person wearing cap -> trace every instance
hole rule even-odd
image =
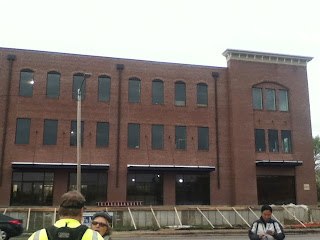
[[[253,223],[250,230],[249,231],[249,236],[250,240],[282,240],[286,237],[284,233],[283,228],[279,222],[271,218],[272,214],[272,210],[271,206],[267,205],[263,205],[261,209],[261,217]]]
[[[76,240],[103,240],[102,236],[98,233],[90,229],[86,226],[80,223],[83,216],[85,199],[82,194],[76,191],[69,191],[61,196],[60,206],[58,211],[60,218],[55,224],[47,228],[42,229],[35,232],[31,236],[28,240],[49,240],[53,239]]]
[[[93,215],[91,225],[91,229],[100,233],[101,236],[106,240],[111,240],[110,236],[112,231],[111,222],[112,224],[112,219],[110,215],[106,212],[98,212]]]

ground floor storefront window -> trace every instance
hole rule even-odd
[[[210,177],[209,173],[205,173],[201,174],[176,174],[176,205],[210,205]]]
[[[14,171],[12,177],[12,182],[11,205],[14,206],[25,206],[27,205],[48,206],[52,205],[53,197],[53,189],[54,173],[52,172],[38,171],[40,172],[28,171]]]
[[[142,205],[163,205],[163,173],[153,173],[133,172],[129,172],[127,179],[127,201],[142,201]]]
[[[258,205],[268,204],[272,204],[279,205],[292,203],[296,204],[295,178],[294,176],[257,176],[258,199]]]
[[[96,205],[96,202],[103,201],[107,201],[107,184],[108,174],[105,172],[82,172],[81,177],[81,193],[83,194],[86,199],[86,204],[89,205]],[[77,184],[76,180],[77,178],[77,174],[75,173],[70,173],[69,176],[69,190],[76,190]]]

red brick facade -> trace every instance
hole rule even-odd
[[[82,102],[82,119],[85,123],[84,142],[82,149],[82,164],[109,164],[107,193],[108,201],[127,201],[127,180],[128,164],[145,165],[208,166],[215,166],[215,171],[210,172],[210,205],[247,205],[258,204],[257,176],[262,175],[293,176],[295,180],[296,203],[312,205],[317,203],[313,156],[306,65],[309,58],[294,56],[283,56],[275,57],[271,54],[228,50],[224,53],[228,60],[228,68],[165,63],[55,53],[10,49],[1,48],[0,53],[0,137],[1,165],[0,206],[10,206],[13,162],[46,163],[76,163],[76,147],[69,144],[71,121],[76,121],[77,101],[72,99],[73,74],[91,72],[92,76],[86,81],[86,97]],[[292,153],[255,152],[255,129],[286,129],[291,131],[292,139]],[[252,90],[254,86],[276,89],[285,87],[289,93],[289,112],[260,110],[253,110]],[[17,118],[31,118],[30,144],[21,145],[15,144],[16,126]],[[175,205],[175,172],[165,172],[163,183],[163,205]],[[34,73],[33,97],[19,97],[20,73],[21,69],[31,69]],[[57,146],[43,146],[43,137],[44,119],[58,119]],[[54,172],[53,205],[57,203],[59,197],[67,190],[68,176],[63,168],[56,168]],[[46,97],[47,72],[55,71],[61,74],[59,99],[50,99]],[[109,147],[96,147],[96,125],[100,121],[110,123]],[[111,77],[111,92],[110,101],[102,102],[98,100],[98,78],[101,74]],[[128,123],[140,123],[140,149],[131,149],[127,147]],[[164,124],[164,149],[151,149],[151,132],[152,124]],[[129,79],[133,77],[139,78],[141,82],[141,103],[128,103]],[[164,105],[152,105],[152,83],[153,79],[161,79],[164,84]],[[187,126],[187,140],[188,146],[186,150],[175,150],[175,129],[177,125]],[[198,140],[197,127],[209,127],[209,151],[201,151],[197,149]],[[186,85],[186,106],[175,106],[175,81],[183,81]],[[208,87],[208,106],[204,107],[197,105],[197,83],[205,83]],[[285,161],[289,163],[279,166],[258,166],[256,160]],[[16,55],[15,59],[12,63],[12,75],[10,78],[10,61],[6,59],[8,55]],[[120,144],[118,147],[118,119],[120,115]],[[297,161],[303,161],[302,166],[290,166]],[[7,95],[8,81],[12,82],[9,96]],[[213,72],[219,73],[216,86]],[[117,64],[123,64],[123,70],[117,70]],[[120,90],[121,104],[119,108],[118,96]],[[8,106],[8,119],[6,123],[6,106]],[[6,126],[5,140],[2,137]]]

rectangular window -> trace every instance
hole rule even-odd
[[[140,146],[140,124],[128,124],[128,148],[139,148]]]
[[[58,124],[58,120],[50,120],[46,119],[48,120],[44,120],[44,132],[43,141],[43,145],[56,145],[57,143],[57,136]]]
[[[175,139],[176,149],[186,149],[187,147],[187,135],[186,126],[176,126],[175,129]]]
[[[291,131],[289,130],[281,130],[282,146],[282,151],[285,153],[292,153],[292,149],[291,136]]]
[[[14,171],[12,175],[12,188],[11,201],[11,205],[16,206],[23,206],[27,205],[36,206],[52,206],[53,202],[53,190],[54,174],[51,172],[20,172],[22,171],[16,172]]]
[[[16,132],[16,136],[15,143],[18,144],[29,144],[30,133],[31,119],[25,118],[19,118],[17,119]]]
[[[28,70],[24,70],[20,72],[20,82],[19,95],[21,96],[25,96],[29,97],[33,96],[33,92],[34,78],[34,74],[32,71]]]
[[[263,129],[255,129],[255,151],[258,152],[264,152],[266,151],[265,134],[265,130]]]
[[[163,140],[164,130],[163,125],[152,125],[152,148],[155,149],[163,149]]]
[[[73,75],[73,99],[78,99],[78,89],[80,89],[81,93],[81,100],[85,99],[86,89],[86,80],[84,80],[84,75],[82,74],[77,74]]]
[[[262,93],[262,88],[252,88],[253,100],[253,109],[260,110],[264,109],[263,108],[263,103],[262,98],[263,100]]]
[[[71,124],[70,142],[70,146],[77,146],[77,121],[72,121]],[[84,123],[85,122],[81,121],[81,146],[83,146],[84,136]]]
[[[176,189],[176,205],[210,205],[210,177],[209,173],[205,173],[201,174],[176,174],[176,181],[175,185]]]
[[[197,84],[197,104],[200,106],[207,106],[208,104],[208,90],[207,85],[202,83],[203,84]]]
[[[109,145],[109,123],[107,122],[98,122],[97,125],[96,142],[97,146],[104,147],[110,146]]]
[[[142,201],[142,205],[163,205],[163,173],[147,173],[133,172],[129,172],[127,176],[127,201]]]
[[[99,93],[99,101],[110,101],[110,95],[111,81],[110,77],[104,76],[100,76],[99,79],[99,85],[98,89]]]
[[[209,128],[207,127],[198,127],[198,150],[209,150]]]
[[[140,103],[140,80],[138,79],[130,79],[129,82],[129,102],[132,103]]]
[[[275,89],[266,89],[267,105],[267,110],[276,110],[275,92]]]
[[[59,98],[60,90],[60,74],[58,73],[53,72],[49,72],[47,75],[47,89],[46,96],[49,98]]]
[[[82,176],[81,181],[81,193],[82,193],[86,200],[86,204],[90,206],[94,206],[97,202],[102,201],[106,201],[107,197],[107,186],[108,174],[105,172],[107,171],[101,172],[95,171],[97,172],[84,172],[80,175]],[[77,182],[76,183],[77,175],[76,173],[69,173],[69,190],[76,190]]]
[[[278,91],[279,95],[279,110],[282,111],[289,111],[288,96],[288,91],[283,89],[279,89]]]
[[[269,146],[269,152],[279,152],[279,147],[278,134],[278,130],[270,130],[269,128],[268,132],[268,136],[269,142],[268,140]]]
[[[164,91],[163,82],[160,80],[154,80],[152,83],[152,104],[163,104],[164,102]]]
[[[175,85],[175,105],[178,106],[185,106],[186,104],[186,84],[183,82],[176,82]]]

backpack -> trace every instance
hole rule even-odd
[[[56,227],[53,225],[45,229],[48,237],[48,240],[81,240],[88,227],[84,225],[80,225],[79,227],[75,228],[69,228],[66,222],[66,225],[65,226],[60,228]]]

